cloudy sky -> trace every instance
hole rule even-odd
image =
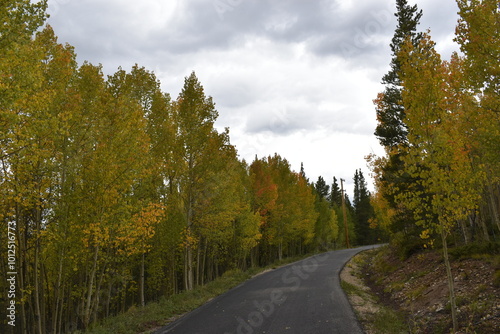
[[[119,66],[128,71],[136,63],[154,72],[162,83],[162,89],[174,98],[178,96],[186,76],[195,71],[207,94],[213,97],[220,115],[216,126],[220,128],[230,127],[231,141],[237,148],[241,158],[252,161],[256,155],[261,157],[277,153],[288,160],[297,172],[302,161],[307,175],[314,182],[321,174],[329,184],[334,176],[346,179],[348,192],[352,195],[352,178],[356,169],[361,168],[371,185],[364,157],[371,153],[383,155],[383,151],[373,133],[376,126],[376,117],[372,101],[383,88],[379,80],[388,70],[391,57],[389,45],[395,28],[395,0],[84,0],[49,0],[49,20],[61,42],[74,45],[80,63],[86,60],[94,64],[102,64],[106,74],[113,74]],[[445,60],[458,48],[452,41],[457,18],[456,0],[409,0],[424,11],[420,30],[430,29],[439,51]]]

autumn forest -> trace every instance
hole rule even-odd
[[[84,329],[105,318],[208,283],[228,271],[266,265],[283,258],[350,246],[389,242],[403,254],[429,247],[443,247],[466,244],[499,242],[500,229],[500,67],[499,14],[496,0],[458,0],[460,16],[456,37],[463,53],[443,62],[429,33],[418,32],[419,11],[402,0],[398,0],[398,27],[391,45],[393,60],[390,71],[382,80],[386,88],[374,101],[379,123],[375,133],[388,153],[384,157],[367,156],[377,192],[370,194],[362,169],[353,171],[354,193],[352,200],[343,192],[341,180],[307,179],[307,165],[295,172],[288,161],[278,154],[249,161],[240,160],[236,147],[230,143],[230,130],[218,131],[214,125],[219,113],[194,72],[188,73],[179,96],[174,98],[162,90],[155,73],[137,65],[128,71],[120,68],[113,74],[105,77],[101,65],[77,64],[74,47],[58,43],[56,33],[46,23],[46,3],[23,0],[7,0],[0,10],[0,221],[1,309],[6,310],[15,299],[15,333],[64,333]],[[10,319],[2,318],[2,327]]]
[[[1,10],[0,46],[1,50],[0,75],[1,176],[0,217],[3,226],[0,235],[2,241],[1,258],[2,277],[13,277],[14,284],[2,279],[2,310],[10,306],[6,296],[15,301],[15,331],[34,333],[58,333],[84,329],[96,321],[125,311],[133,305],[140,305],[205,284],[229,270],[264,265],[284,257],[345,246],[346,240],[339,182],[335,179],[331,187],[320,177],[317,182],[308,181],[304,169],[295,173],[285,158],[277,155],[256,159],[250,163],[239,160],[236,148],[230,143],[229,129],[219,133],[214,127],[218,114],[211,97],[206,95],[194,72],[186,77],[181,93],[175,100],[160,89],[160,83],[154,73],[135,65],[130,72],[121,69],[106,78],[101,67],[88,63],[77,66],[72,46],[59,44],[51,26],[44,26],[45,3],[33,4],[28,1],[10,1]],[[347,219],[351,245],[376,242],[376,231],[368,228],[371,206],[363,173],[357,170],[355,175],[356,193],[352,206],[347,197]]]

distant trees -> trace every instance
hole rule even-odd
[[[277,155],[262,159],[257,159],[250,165],[250,176],[254,193],[254,210],[260,214],[261,218],[260,230],[262,235],[262,241],[259,247],[263,252],[260,262],[269,262],[283,257],[302,253],[312,243],[314,235],[314,225],[318,214],[315,210],[314,204],[315,198],[312,187],[306,181],[303,176],[292,171],[287,160]]]
[[[353,205],[355,216],[355,225],[357,240],[358,244],[371,244],[376,242],[375,230],[370,228],[370,220],[374,214],[371,202],[370,201],[370,193],[367,188],[367,184],[361,169],[355,171],[354,179],[354,192]]]

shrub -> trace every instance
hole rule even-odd
[[[412,255],[424,249],[424,242],[419,236],[408,234],[402,232],[398,232],[393,234],[390,243],[391,246],[394,250],[401,260],[406,260]]]

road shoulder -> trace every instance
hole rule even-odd
[[[405,332],[404,318],[399,312],[381,304],[378,297],[364,282],[362,269],[364,264],[371,259],[376,250],[370,250],[359,253],[347,262],[340,274],[341,285],[347,296],[365,333],[370,334],[377,334],[400,333]]]

